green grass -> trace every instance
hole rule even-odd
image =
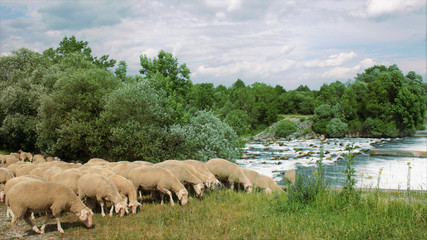
[[[87,230],[75,216],[65,216],[62,220],[66,235],[57,234],[53,219],[46,236],[52,235],[56,238],[71,239],[243,239],[427,239],[427,194],[423,192],[411,193],[410,197],[406,192],[364,192],[358,201],[349,202],[343,201],[338,192],[328,190],[317,197],[315,201],[308,204],[302,208],[290,204],[286,193],[279,195],[259,193],[249,194],[224,190],[208,194],[203,200],[192,199],[187,206],[177,206],[150,204],[144,204],[138,213],[120,218],[118,216],[102,218],[97,212],[94,219],[95,227]],[[6,208],[1,203],[0,208],[2,212]],[[29,230],[29,226],[24,224],[24,229]],[[38,222],[44,221],[43,216]]]

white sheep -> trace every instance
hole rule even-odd
[[[191,165],[199,172],[202,174],[207,176],[208,178],[208,184],[210,189],[214,189],[220,186],[221,182],[220,184],[219,180],[210,172],[205,163],[197,160],[185,160],[184,163]]]
[[[111,171],[118,175],[122,176],[129,179],[129,175],[130,171],[136,168],[141,167],[141,165],[134,163],[126,162],[122,162],[116,166],[112,168],[111,167]]]
[[[64,233],[59,220],[61,213],[67,212],[71,212],[77,215],[82,222],[88,227],[92,227],[92,211],[84,205],[82,201],[67,187],[61,184],[44,181],[31,181],[27,182],[22,182],[15,185],[7,192],[6,205],[10,207],[14,215],[11,223],[13,227],[18,220],[23,218],[32,228],[32,230],[43,235],[48,220],[53,216],[56,218],[57,228],[60,233]],[[39,230],[34,224],[30,218],[30,211],[37,212],[47,212],[47,216],[45,221]]]
[[[204,184],[204,183],[186,168],[183,164],[178,164],[170,161],[166,161],[164,162],[158,163],[153,166],[157,167],[161,167],[170,170],[178,179],[184,186],[189,185],[193,188],[195,193],[198,198],[203,198]]]
[[[236,183],[240,185],[242,184],[244,188],[248,193],[252,192],[252,183],[247,177],[242,170],[237,164],[230,162],[224,159],[220,159],[216,158],[218,159],[213,159],[209,160],[206,164],[210,172],[215,175],[216,178],[227,185],[228,183],[232,189],[234,188]]]
[[[291,184],[295,184],[296,174],[295,170],[291,169],[289,171],[288,169],[285,173],[284,177],[285,181],[289,181]]]
[[[118,189],[121,195],[126,197],[129,203],[128,202],[128,207],[131,209],[133,214],[135,214],[139,205],[140,207],[141,205],[137,200],[137,190],[132,181],[122,176],[113,174],[110,174],[105,176],[112,180]],[[110,215],[113,209],[114,205],[110,211]]]
[[[9,155],[3,155],[2,158],[2,163],[5,164],[11,164],[15,163],[20,162],[19,158],[15,157],[17,156]]]
[[[57,174],[61,173],[63,170],[59,167],[53,166],[43,172],[43,176],[42,177],[43,179],[48,181],[51,180],[52,177]]]
[[[33,181],[44,180],[39,177],[32,175],[23,175],[25,176],[21,176],[13,178],[6,182],[6,183],[4,186],[3,195],[3,199],[5,199],[9,190],[10,189],[16,184],[22,182],[29,181]],[[13,214],[10,208],[8,207],[7,206],[6,215],[8,219],[11,216],[13,216]],[[34,214],[32,214],[32,218],[34,219]]]
[[[243,171],[248,178],[251,182],[253,186],[254,189],[259,189],[264,190],[266,194],[272,193],[272,190],[270,188],[270,184],[266,181],[265,177],[260,174],[256,171],[250,169],[242,168]]]
[[[28,163],[24,163],[26,164],[22,164],[15,169],[15,176],[29,175],[32,170],[38,166],[36,164]]]
[[[169,163],[178,164],[183,166],[195,176],[203,182],[207,189],[208,188],[213,189],[215,188],[214,183],[214,181],[207,175],[203,174],[199,171],[192,165],[186,162],[177,160],[167,160],[162,163]],[[203,166],[206,170],[207,171],[214,177],[205,166]],[[218,183],[220,182],[217,179]]]
[[[6,168],[0,168],[0,201],[3,202],[4,196],[5,195],[4,190],[4,185],[11,179],[15,177],[12,171]]]
[[[35,154],[34,156],[33,154],[32,162],[35,163],[42,163],[47,162],[45,158],[42,154]]]
[[[274,191],[279,192],[284,192],[282,188],[278,185],[274,179],[266,175],[262,174],[260,174],[263,178],[264,176],[265,181],[269,184],[269,188],[274,192]]]
[[[97,174],[87,174],[80,177],[78,181],[78,194],[80,199],[89,198],[95,198],[101,207],[101,214],[104,218],[105,214],[104,209],[104,204],[105,200],[110,201],[113,203],[117,214],[119,211],[122,218],[128,211],[126,203],[121,196],[115,184],[108,178],[104,176]]]
[[[175,205],[172,196],[173,191],[177,196],[182,205],[186,205],[188,201],[188,192],[184,186],[181,183],[169,170],[162,168],[150,166],[142,167],[136,168],[130,171],[129,176],[130,179],[137,188],[148,191],[159,191],[161,195],[161,200],[163,205],[163,199],[165,193],[169,196],[172,205]]]
[[[68,169],[56,174],[52,175],[49,179],[50,182],[54,182],[63,184],[69,187],[74,193],[78,194],[78,181],[83,174],[84,173],[80,172],[72,171],[75,169]]]

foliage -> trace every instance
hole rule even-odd
[[[171,140],[168,146],[174,146],[175,150],[175,159],[197,159],[202,161],[206,161],[212,158],[224,158],[230,160],[240,157],[241,153],[241,144],[237,139],[237,135],[232,128],[218,118],[214,116],[212,112],[202,111],[198,111],[195,115],[191,117],[189,122],[184,125],[174,125],[170,128]]]
[[[293,133],[297,130],[298,127],[296,123],[292,121],[288,120],[281,120],[277,125],[274,130],[276,136],[281,137],[286,137]]]
[[[348,154],[345,158],[345,162],[346,166],[344,172],[345,176],[346,176],[345,180],[343,184],[343,189],[341,194],[343,195],[346,200],[346,201],[355,200],[352,198],[356,198],[357,201],[359,196],[355,189],[356,180],[355,177],[355,171],[353,166],[355,159],[353,151],[354,147],[352,146],[348,146]]]
[[[332,137],[344,137],[346,132],[347,132],[347,124],[343,122],[338,118],[334,118],[327,124],[326,129],[327,136]]]

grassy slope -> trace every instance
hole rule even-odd
[[[288,201],[286,193],[279,196],[271,195],[267,196],[263,193],[249,194],[224,190],[206,195],[204,200],[193,199],[187,206],[177,206],[150,204],[144,204],[139,213],[121,218],[116,216],[102,218],[98,212],[95,216],[95,227],[91,229],[86,229],[75,216],[66,216],[61,219],[66,233],[62,236],[56,232],[56,227],[53,219],[47,229],[47,233],[44,237],[71,239],[220,239],[378,239],[384,238],[403,239],[427,239],[427,193],[415,193],[409,198],[401,193],[380,193],[370,192],[363,196],[357,206],[343,205],[338,202],[336,192],[329,192],[313,203],[300,210],[296,210],[291,206],[290,210],[283,211],[282,205]],[[22,231],[31,229],[28,225],[22,224]],[[3,215],[5,209],[4,204],[0,204],[0,210]],[[8,230],[8,226],[2,226],[0,232]],[[36,219],[39,225],[45,219]]]

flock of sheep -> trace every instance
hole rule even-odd
[[[168,195],[169,202],[174,205],[174,195],[182,205],[186,205],[190,195],[201,199],[205,190],[214,190],[221,186],[244,190],[250,193],[255,188],[270,193],[274,191],[283,191],[272,178],[249,169],[244,169],[233,163],[223,159],[212,159],[205,163],[197,160],[187,160],[183,161],[169,160],[155,164],[143,161],[127,162],[129,161],[111,162],[98,158],[91,159],[85,164],[64,162],[56,158],[48,157],[38,154],[34,155],[20,151],[19,153],[12,153],[8,155],[0,155],[2,166],[0,170],[0,197],[7,207],[7,216],[12,218],[11,225],[15,226],[17,221],[23,218],[31,227],[33,231],[43,234],[46,225],[50,218],[55,217],[58,231],[64,233],[59,220],[61,213],[70,212],[76,214],[87,227],[91,227],[93,223],[92,219],[93,211],[97,204],[101,207],[101,216],[105,216],[106,201],[111,202],[110,217],[115,212],[122,217],[130,212],[136,213],[143,197],[158,200],[163,204],[164,200],[164,195]],[[48,214],[40,229],[33,223],[32,218],[35,212]]]

